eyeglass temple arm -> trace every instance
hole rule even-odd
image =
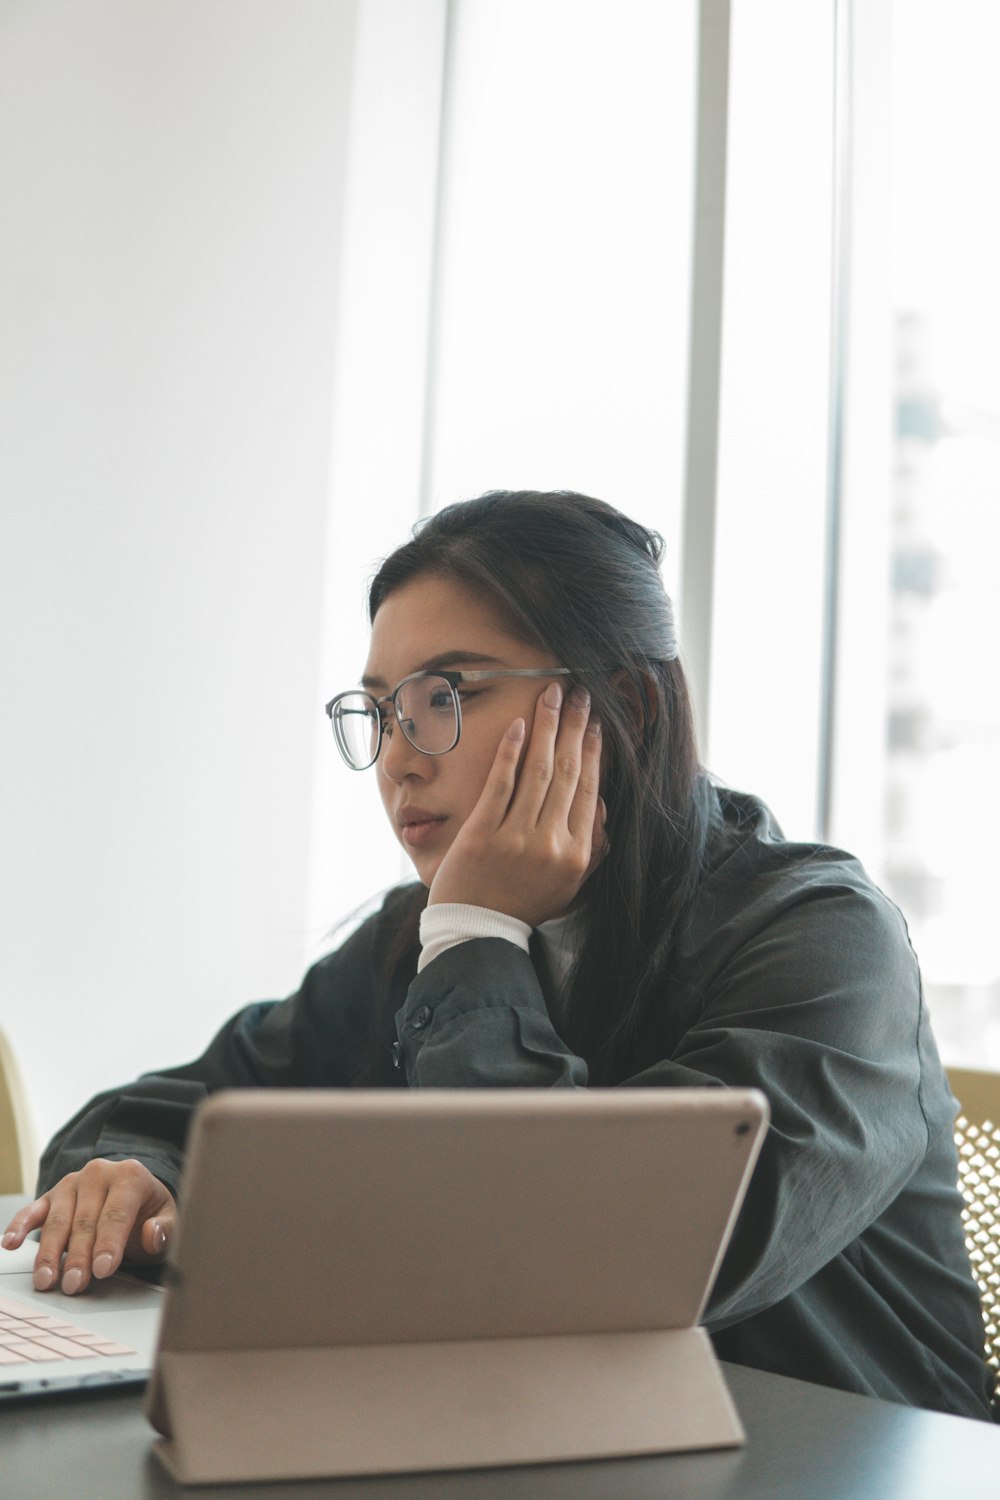
[[[428,676],[439,676],[455,684],[464,681],[478,681],[501,677],[541,678],[562,675],[572,675],[585,669],[552,668],[548,669],[493,669],[462,671],[453,671],[428,669],[424,672],[414,673],[411,677]],[[325,705],[324,710],[327,716],[332,718],[332,711],[339,698],[346,695],[338,694]],[[371,693],[367,694],[377,705],[393,700],[394,693],[378,697]],[[364,693],[364,689],[351,690]]]
[[[451,673],[445,672],[434,674],[449,678],[453,677],[460,681],[475,681],[498,677],[513,677],[540,678],[561,675],[572,675],[577,669],[559,668],[549,669],[503,669],[464,671]]]

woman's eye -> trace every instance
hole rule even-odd
[[[448,691],[440,690],[432,693],[429,700],[431,708],[438,710],[444,710],[450,708],[452,703],[452,694]]]

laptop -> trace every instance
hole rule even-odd
[[[201,1107],[193,1127],[179,1231],[175,1236],[147,1414],[161,1436],[155,1451],[173,1476],[185,1483],[243,1482],[530,1463],[740,1444],[744,1436],[708,1337],[698,1326],[766,1129],[767,1103],[755,1090],[625,1090],[247,1091],[215,1095]]]
[[[33,1289],[32,1270],[39,1246],[34,1235],[15,1251],[0,1251],[0,1401],[111,1385],[144,1384],[150,1374],[164,1296],[161,1288],[124,1273],[93,1283],[86,1293],[70,1298],[57,1289],[43,1294]]]

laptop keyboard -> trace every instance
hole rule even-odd
[[[44,1363],[102,1356],[110,1357],[137,1353],[131,1347],[90,1332],[64,1320],[38,1311],[35,1305],[0,1296],[0,1368],[18,1364]]]

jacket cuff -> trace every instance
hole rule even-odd
[[[396,1066],[405,1072],[411,1087],[418,1078],[418,1062],[426,1077],[433,1073],[435,1085],[460,1086],[524,1082],[527,1086],[555,1070],[563,1071],[570,1055],[553,1030],[540,985],[529,954],[509,942],[493,938],[464,942],[442,954],[438,960],[410,983],[405,1002],[396,1015],[397,1038],[392,1052]]]

